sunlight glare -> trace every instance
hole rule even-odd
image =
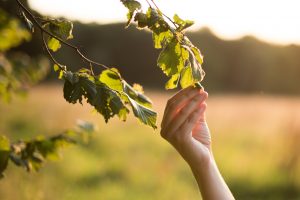
[[[169,16],[173,16],[176,12],[181,18],[194,20],[196,24],[192,30],[195,30],[202,27],[208,27],[216,34],[220,37],[226,39],[234,39],[248,35],[252,35],[266,41],[283,44],[295,43],[300,44],[300,12],[297,11],[300,7],[300,1],[296,0],[288,0],[284,1],[274,0],[264,0],[266,1],[256,0],[247,1],[231,0],[224,1],[218,0],[211,0],[207,1],[201,0],[172,0],[171,2],[166,0],[155,0],[159,7]],[[86,23],[95,22],[101,24],[113,23],[126,21],[126,10],[119,0],[74,0],[70,1],[54,0],[49,1],[41,0],[29,0],[31,6],[35,9],[46,15],[61,16],[74,20],[78,20]],[[146,1],[142,0],[144,10],[147,6]]]

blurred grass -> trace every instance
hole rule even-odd
[[[16,99],[12,104],[0,104],[0,132],[6,134],[13,140],[30,138],[42,134],[50,135],[75,126],[76,119],[92,121],[98,126],[99,130],[93,137],[89,144],[82,146],[74,146],[62,151],[63,159],[57,162],[49,163],[38,173],[27,174],[24,170],[18,169],[10,165],[5,178],[0,183],[0,198],[7,200],[41,200],[60,199],[64,200],[99,199],[199,199],[200,195],[195,181],[189,168],[172,147],[159,137],[159,130],[154,131],[138,122],[131,116],[126,123],[113,119],[106,125],[100,115],[91,113],[91,106],[72,105],[67,103],[63,100],[61,88],[57,86],[40,86],[32,90],[27,99],[23,100]],[[215,156],[221,171],[237,199],[300,199],[300,164],[299,160],[300,144],[300,102],[298,97],[264,96],[210,95],[208,102],[207,116],[213,139],[213,148]],[[154,102],[155,108],[159,113],[159,123],[167,100],[171,93],[151,91],[147,92]]]

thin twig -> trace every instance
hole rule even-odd
[[[46,43],[44,35],[44,32],[41,32],[41,36],[43,41],[43,45],[47,53],[51,59],[61,70],[65,71],[65,69],[62,64],[61,64],[54,58],[49,49]]]
[[[39,29],[43,32],[56,39],[62,43],[63,44],[73,49],[82,57],[84,61],[90,64],[94,64],[95,65],[100,66],[106,69],[111,69],[105,65],[94,61],[88,58],[82,53],[78,47],[74,45],[63,40],[50,32],[42,27],[40,23],[38,22],[36,17],[19,1],[21,0],[16,0],[18,4],[29,16],[32,19],[34,24],[36,24]]]
[[[150,8],[152,8],[152,6],[148,0],[146,0],[146,1]]]
[[[178,28],[177,24],[170,18],[162,12],[154,1],[155,0],[151,0],[151,1],[158,11],[172,23],[175,27],[176,28]]]

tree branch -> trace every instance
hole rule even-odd
[[[19,1],[21,0],[16,0],[17,4],[26,12],[33,21],[34,24],[39,28],[41,32],[45,33],[61,42],[63,44],[75,50],[84,61],[91,65],[92,64],[102,67],[106,69],[111,69],[105,65],[94,61],[90,59],[80,51],[80,49],[76,46],[63,40],[42,27],[42,25],[38,22],[36,17]],[[51,53],[51,57],[53,57],[52,55]]]
[[[158,11],[172,23],[175,27],[176,28],[178,28],[177,24],[170,18],[162,12],[154,1],[155,0],[151,0],[151,1]],[[146,0],[147,2],[149,1],[147,0]]]
[[[45,40],[44,33],[45,32],[41,32],[41,36],[43,41],[43,45],[47,53],[53,62],[57,65],[58,65],[61,70],[65,71],[65,69],[62,64],[59,63],[53,56],[49,49]]]

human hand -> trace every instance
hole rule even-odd
[[[191,165],[196,165],[205,163],[209,161],[211,157],[211,139],[209,130],[207,124],[205,120],[205,115],[206,105],[205,101],[209,95],[202,88],[201,90],[191,87],[189,87],[180,91],[171,98],[169,100],[165,109],[164,116],[161,125],[161,136],[174,146],[177,150],[187,162]]]

